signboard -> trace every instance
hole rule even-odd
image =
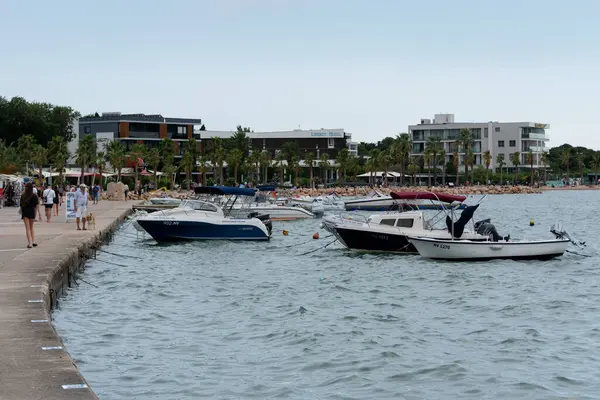
[[[96,134],[96,142],[97,152],[102,152],[106,153],[108,143],[114,139],[114,132],[99,132],[97,133]]]
[[[544,129],[548,129],[548,124],[541,123],[537,123],[533,126],[535,126],[535,128]]]
[[[343,133],[342,132],[322,131],[312,131],[311,133],[311,137],[343,137]]]
[[[68,221],[73,220],[76,218],[75,203],[75,192],[67,192],[65,193],[66,205],[66,222],[70,222]]]

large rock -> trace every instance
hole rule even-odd
[[[120,201],[125,200],[125,186],[123,183],[119,182],[112,182],[108,183],[106,194],[107,194],[107,198],[111,200],[116,200]]]

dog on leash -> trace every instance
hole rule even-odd
[[[91,213],[89,213],[86,218],[86,221],[89,229],[95,230],[96,229],[95,222],[95,216]]]

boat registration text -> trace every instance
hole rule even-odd
[[[443,244],[439,244],[435,243],[432,245],[436,248],[445,249],[450,249],[450,245]]]

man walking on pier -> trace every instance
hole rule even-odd
[[[77,230],[81,230],[80,225],[80,218],[83,225],[83,230],[86,230],[87,207],[88,197],[88,193],[86,189],[86,185],[82,183],[79,188],[76,192],[74,202],[76,217]]]

